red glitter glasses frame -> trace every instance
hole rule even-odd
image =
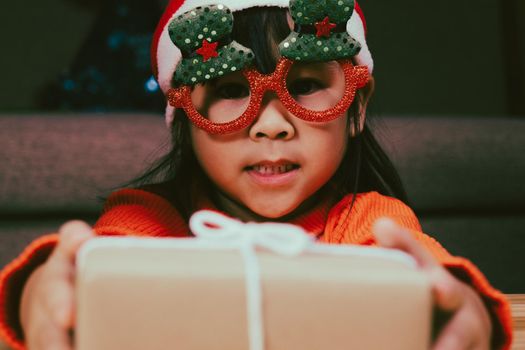
[[[343,97],[336,105],[324,111],[312,111],[298,104],[290,94],[286,86],[286,77],[292,66],[294,61],[287,58],[281,58],[278,63],[274,72],[267,75],[261,74],[254,67],[241,71],[248,81],[250,90],[250,100],[245,112],[235,120],[224,123],[214,123],[207,119],[198,112],[192,102],[191,95],[192,87],[187,85],[176,88],[172,88],[168,91],[167,96],[170,105],[176,108],[182,108],[193,124],[211,134],[226,134],[242,130],[251,124],[256,118],[259,112],[264,94],[269,90],[276,92],[279,99],[286,109],[295,116],[305,121],[312,122],[327,122],[337,118],[346,112],[354,100],[357,90],[365,86],[369,80],[368,68],[364,66],[354,66],[351,60],[347,59],[337,61],[343,69],[345,77],[345,89]]]

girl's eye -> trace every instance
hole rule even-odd
[[[222,99],[239,99],[244,98],[249,96],[249,89],[248,87],[238,83],[226,83],[217,87],[215,91],[216,96]]]
[[[298,95],[307,95],[312,94],[321,89],[324,89],[321,83],[311,78],[302,78],[294,81],[289,84],[288,89],[291,95],[297,96]]]

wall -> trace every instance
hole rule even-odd
[[[401,2],[361,0],[369,25],[369,43],[374,53],[377,67],[375,72],[377,93],[372,109],[378,112],[401,113],[463,114],[503,114],[506,110],[506,96],[504,74],[500,16],[498,9],[498,0],[464,1],[432,1],[406,0]]]
[[[2,85],[0,89],[0,111],[23,111],[32,109],[36,92],[41,86],[57,77],[61,71],[67,68],[88,33],[96,14],[94,10],[89,10],[66,0],[24,1],[2,0],[0,6],[0,41],[2,45],[0,60],[0,65],[2,69]]]
[[[369,0],[361,0],[369,25],[368,40],[376,61],[376,94],[371,107],[372,113],[407,113],[484,115],[505,114],[508,110],[508,104],[501,16],[497,0],[487,0],[455,2],[450,0],[427,2],[415,0],[407,0],[400,2]],[[89,30],[96,13],[73,4],[70,0],[48,0],[39,2],[2,1],[0,12],[2,27],[0,38],[3,48],[0,63],[3,68],[2,86],[0,97],[0,111],[23,111],[32,109],[36,90],[46,82],[56,77],[62,70],[66,69]],[[524,29],[525,14],[524,10],[518,23],[520,29]],[[516,0],[516,6],[523,8],[523,1]]]

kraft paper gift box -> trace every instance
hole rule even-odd
[[[376,248],[349,246],[330,246],[309,242],[306,249],[294,255],[283,255],[264,248],[236,243],[232,240],[141,238],[98,238],[90,241],[80,251],[77,263],[77,313],[75,346],[77,350],[210,349],[245,350],[250,349],[288,350],[299,349],[385,349],[420,350],[429,348],[432,304],[429,280],[416,269],[414,261],[403,253]],[[273,231],[278,235],[279,225]]]

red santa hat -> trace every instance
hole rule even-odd
[[[227,7],[233,12],[255,7],[273,7],[288,8],[290,0],[171,0],[160,20],[154,34],[151,50],[152,69],[162,91],[166,94],[171,86],[172,79],[176,69],[182,58],[182,53],[176,46],[171,39],[168,30],[169,23],[177,16],[199,6],[203,6],[221,4]],[[366,22],[362,11],[356,0],[353,15],[347,23],[346,29],[349,34],[358,41],[361,46],[361,50],[354,58],[357,64],[367,66],[371,74],[373,70],[373,60],[365,39],[366,29]],[[166,111],[166,121],[169,126],[173,119],[174,108],[168,104]]]

